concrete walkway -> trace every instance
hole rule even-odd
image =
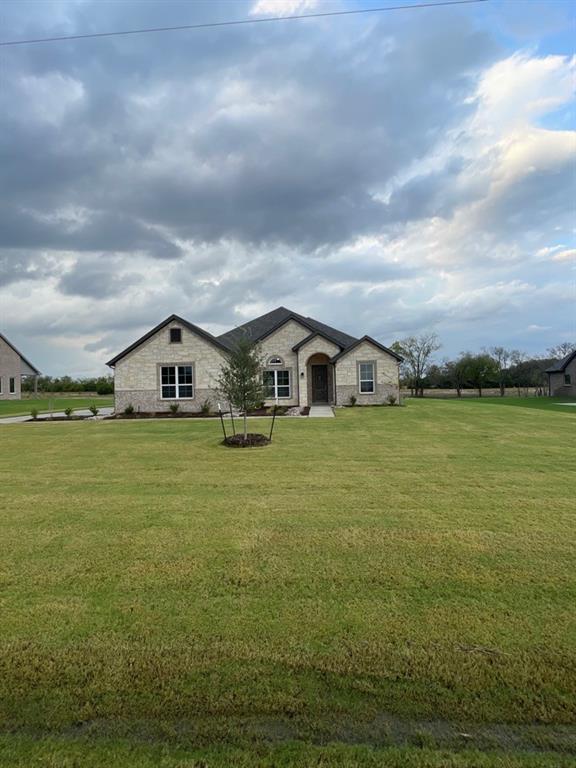
[[[334,417],[334,413],[332,407],[327,405],[315,405],[310,407],[309,417]]]
[[[31,420],[31,414],[1,418],[0,419],[0,425],[27,422]],[[97,418],[111,415],[113,412],[113,407],[101,407],[99,411]],[[91,412],[87,409],[74,410],[74,415],[85,416],[92,416]],[[40,412],[38,415],[39,419],[46,419],[51,414],[48,412]],[[64,417],[65,413],[62,411],[53,411],[52,416]]]

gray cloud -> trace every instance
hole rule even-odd
[[[503,253],[514,252],[515,269],[533,248],[555,244],[556,227],[568,227],[567,201],[572,184],[568,164],[521,178],[498,198],[490,198],[491,175],[478,179],[466,134],[477,108],[478,77],[503,53],[472,10],[433,9],[421,12],[160,35],[105,39],[6,49],[0,103],[0,285],[9,286],[0,297],[0,322],[9,316],[19,332],[44,341],[70,331],[70,312],[87,361],[101,360],[173,311],[218,331],[245,319],[243,314],[283,303],[356,333],[368,331],[390,342],[392,335],[446,325],[491,316],[487,294],[473,295],[474,284],[514,280],[498,262]],[[28,4],[5,2],[4,37],[37,36],[183,23],[249,16],[251,2],[224,2],[57,2]],[[42,292],[42,307],[23,314],[6,311],[18,286]],[[455,224],[444,239],[460,258],[445,259],[451,274],[440,275],[443,231],[428,226],[437,221]],[[475,230],[462,232],[466,205],[478,202]],[[451,150],[440,163],[434,153],[451,136]],[[548,278],[534,271],[531,276],[538,285]],[[444,291],[451,296],[443,302],[430,299]]]

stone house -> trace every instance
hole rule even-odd
[[[369,336],[357,338],[308,317],[302,316],[283,307],[279,308],[218,336],[214,336],[195,325],[175,315],[170,316],[107,363],[114,370],[116,411],[121,412],[130,404],[139,412],[167,411],[172,403],[178,403],[181,410],[198,411],[207,399],[214,408],[221,397],[217,391],[217,381],[222,365],[238,340],[245,337],[257,344],[264,362],[262,373],[267,406],[277,401],[282,405],[303,407],[314,404],[346,405],[354,395],[359,405],[386,403],[389,396],[399,397],[399,370],[400,356]]]
[[[576,396],[576,349],[554,365],[547,369],[549,394],[551,396]]]
[[[21,390],[22,378],[25,376],[32,376],[36,385],[40,371],[28,361],[4,335],[0,333],[0,400],[17,400],[21,399]]]

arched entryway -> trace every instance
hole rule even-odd
[[[308,403],[312,405],[317,404],[330,404],[334,402],[334,386],[333,367],[327,355],[322,353],[316,353],[308,358],[307,363]]]

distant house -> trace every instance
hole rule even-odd
[[[0,333],[0,400],[17,400],[21,399],[21,385],[23,376],[34,376],[35,388],[36,392],[37,377],[40,375],[40,371],[28,361],[4,335]]]
[[[546,370],[548,377],[549,396],[576,396],[576,349],[561,360]]]
[[[352,396],[361,404],[385,403],[390,395],[399,398],[399,364],[401,357],[368,335],[357,338],[311,318],[300,315],[283,307],[281,307],[216,337],[176,315],[169,317],[108,362],[114,370],[116,411],[122,411],[129,405],[142,412],[167,411],[172,403],[178,403],[182,410],[199,411],[204,401],[210,400],[213,408],[218,401],[217,382],[221,367],[239,339],[246,337],[258,345],[264,362],[262,374],[267,404],[279,403],[290,406],[305,406],[315,404],[348,404]]]

